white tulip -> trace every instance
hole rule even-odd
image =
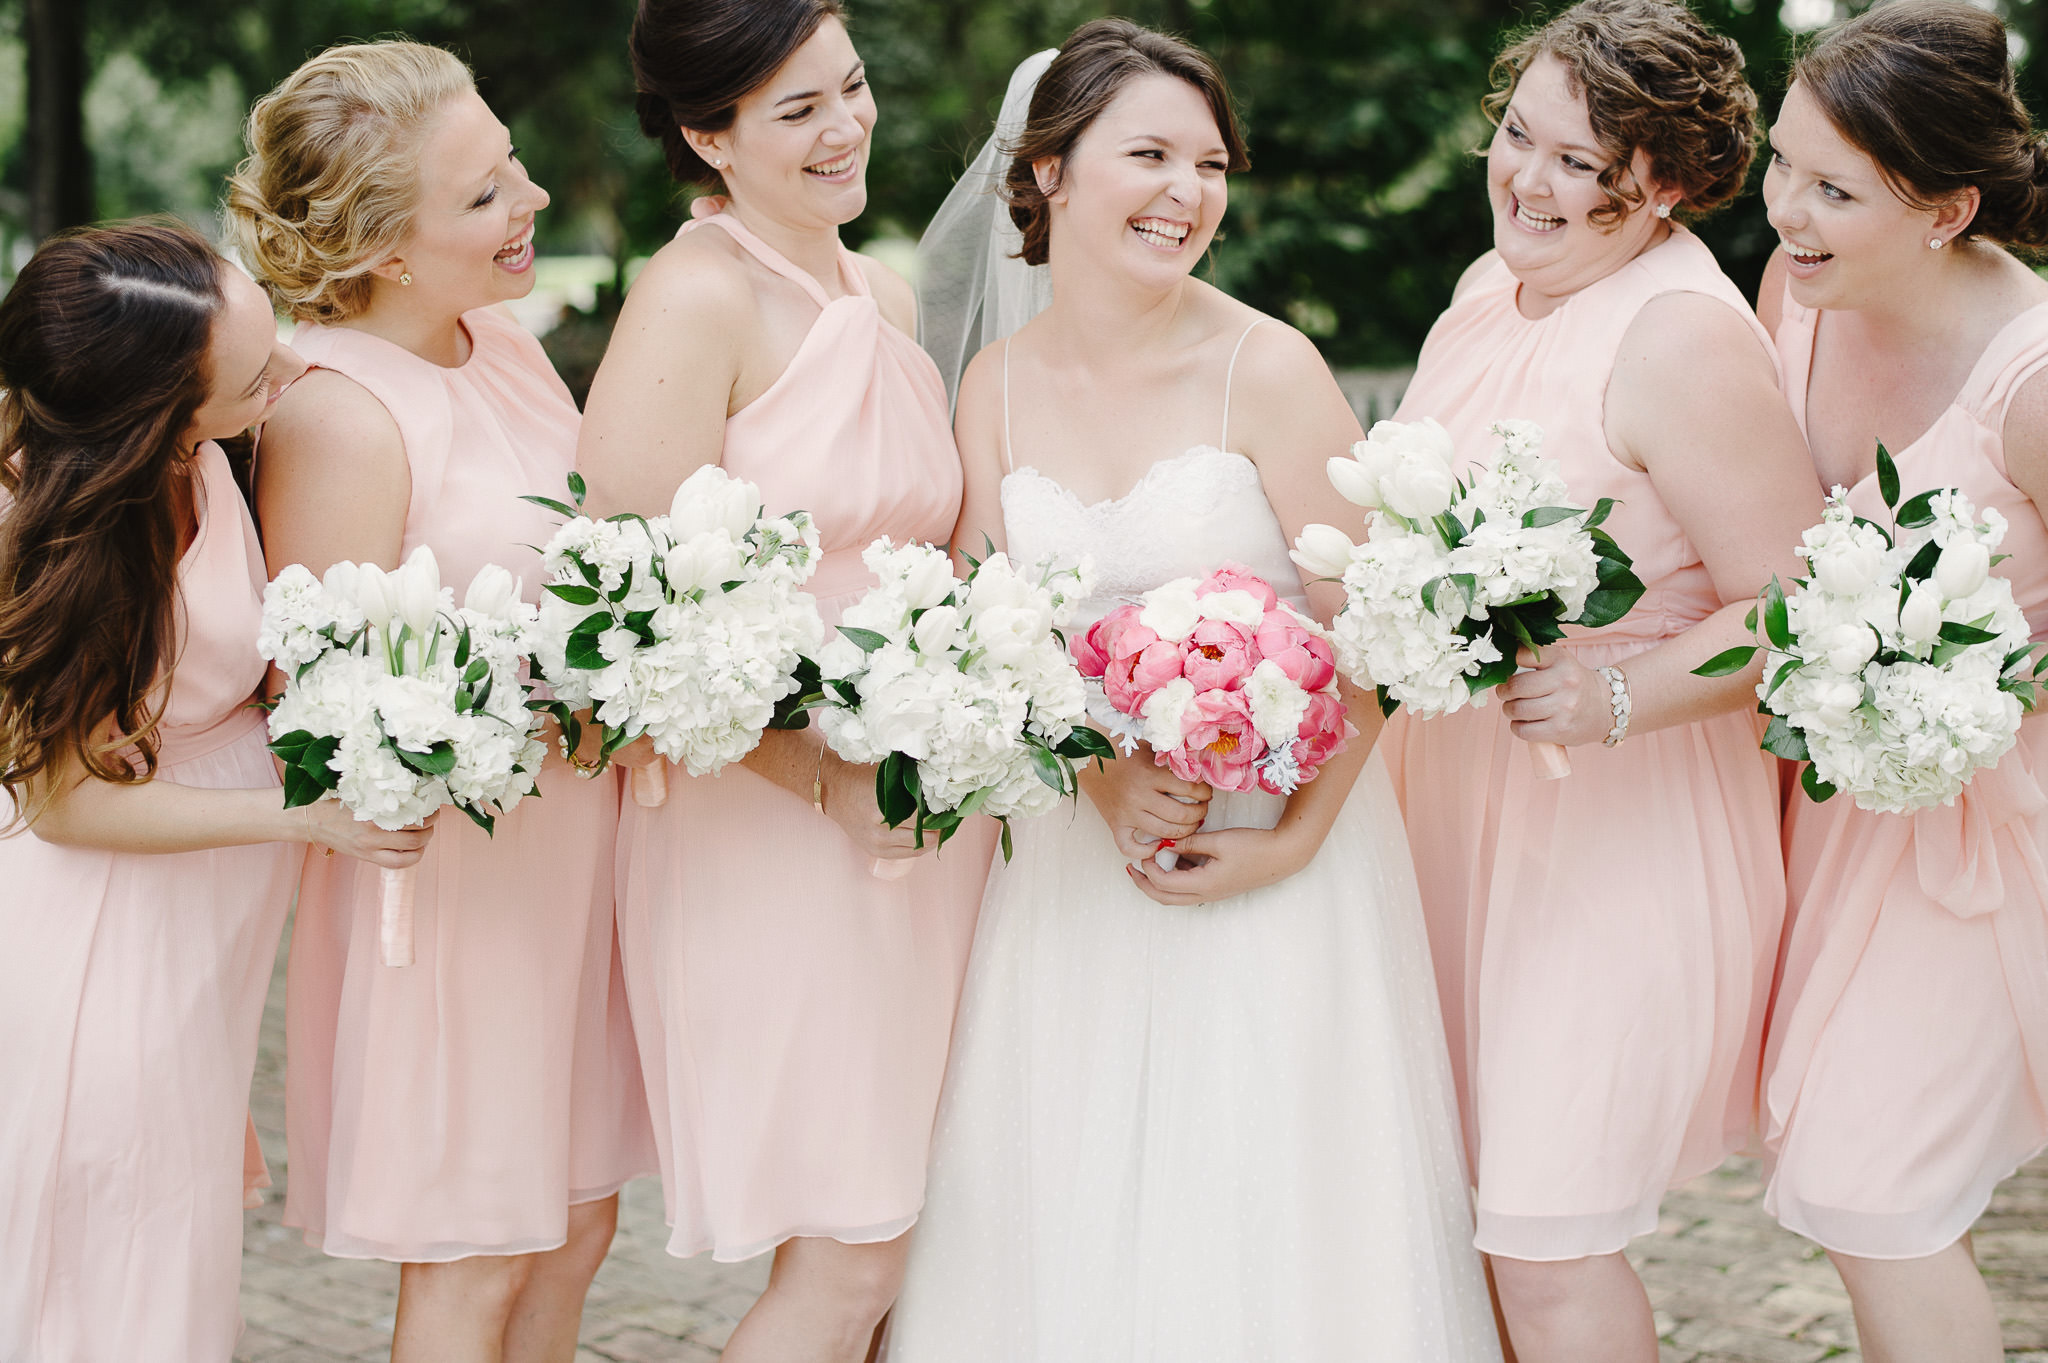
[[[1883,551],[1881,547],[1844,536],[1814,552],[1811,563],[1814,578],[1823,591],[1836,595],[1855,596],[1871,589],[1883,571]]]
[[[720,529],[736,540],[742,537],[753,524],[762,506],[757,486],[745,480],[733,478],[717,465],[703,465],[682,482],[673,497],[670,512],[672,532],[679,541]]]
[[[1920,645],[1933,642],[1942,627],[1941,600],[1939,590],[1930,583],[1923,582],[1914,585],[1899,613],[1899,630],[1902,637],[1911,644]]]
[[[960,612],[955,606],[938,605],[926,609],[912,627],[912,636],[920,652],[927,655],[942,654],[951,647],[958,632]]]
[[[1989,575],[1990,555],[1987,547],[1973,538],[1956,538],[1941,551],[1933,572],[1933,580],[1945,598],[1955,600],[1971,597],[1982,586]]]
[[[321,579],[322,586],[327,593],[339,599],[360,605],[359,585],[361,573],[359,566],[354,561],[340,560],[331,565]]]
[[[439,605],[440,586],[438,565],[430,548],[424,545],[416,549],[397,572],[387,579],[394,591],[393,612],[419,637],[423,638],[433,633]]]
[[[1818,642],[1820,651],[1825,654],[1829,668],[1836,672],[1847,675],[1856,675],[1875,653],[1878,641],[1875,632],[1867,626],[1843,624],[1830,627]]]
[[[1341,579],[1348,568],[1357,546],[1340,530],[1327,524],[1312,523],[1305,526],[1289,556],[1300,568],[1317,578]]]
[[[388,628],[394,612],[393,588],[386,573],[375,563],[364,563],[358,566],[354,579],[354,597],[368,624],[378,628]]]
[[[1356,458],[1339,456],[1330,458],[1326,464],[1329,480],[1341,496],[1354,504],[1367,509],[1377,508],[1381,503],[1378,479]]]
[[[1447,511],[1456,492],[1455,479],[1447,464],[1432,453],[1419,453],[1405,459],[1382,484],[1387,506],[1399,514],[1414,520],[1426,520]]]
[[[909,608],[913,610],[935,606],[946,599],[959,584],[948,558],[943,552],[929,551],[918,556],[908,567],[901,584],[902,594]]]
[[[522,582],[501,566],[488,563],[478,572],[466,591],[463,604],[465,608],[495,619],[507,618],[512,603],[520,598]]]

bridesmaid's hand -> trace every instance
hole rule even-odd
[[[1078,784],[1109,828],[1118,850],[1131,861],[1150,858],[1161,839],[1181,840],[1201,827],[1213,791],[1207,784],[1184,781],[1167,768],[1154,764],[1150,748],[1141,745],[1138,752],[1108,760],[1099,771],[1092,763],[1078,770]]]
[[[1540,654],[1524,646],[1518,651],[1516,663],[1525,670],[1495,688],[1514,737],[1529,742],[1550,742],[1568,747],[1602,741],[1614,725],[1610,690],[1596,671],[1580,663],[1569,648],[1553,644]]]
[[[368,821],[359,821],[337,801],[322,799],[292,812],[300,816],[303,840],[326,849],[329,855],[336,851],[381,867],[396,869],[414,865],[422,858],[438,814],[430,816],[419,826],[389,832]]]
[[[1315,845],[1304,845],[1304,839],[1273,830],[1247,828],[1197,832],[1179,840],[1175,850],[1181,855],[1177,867],[1165,871],[1149,856],[1125,868],[1135,886],[1154,901],[1166,905],[1195,905],[1219,901],[1278,883],[1301,870],[1314,857]]]
[[[888,861],[910,859],[929,854],[937,849],[938,834],[927,831],[922,849],[915,847],[915,834],[909,821],[893,829],[885,824],[875,799],[876,766],[849,764],[827,749],[818,775],[824,789],[824,811],[859,849],[875,859]]]

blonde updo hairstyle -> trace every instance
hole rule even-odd
[[[334,323],[357,316],[369,305],[373,267],[394,255],[410,229],[420,199],[419,158],[435,117],[451,100],[476,88],[468,66],[443,49],[405,40],[335,46],[308,60],[252,108],[245,130],[249,154],[230,179],[225,212],[226,227],[247,266],[278,307],[295,320]]]

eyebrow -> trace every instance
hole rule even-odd
[[[1598,160],[1609,154],[1599,148],[1573,143],[1564,143],[1560,145],[1560,150],[1579,153]],[[1528,121],[1511,103],[1504,112],[1505,117],[1523,123]]]
[[[780,99],[771,107],[778,108],[790,103],[821,98],[822,91],[813,90],[791,94]],[[864,63],[857,61],[848,71],[845,80],[851,80],[853,76],[862,70]]]

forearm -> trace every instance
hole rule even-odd
[[[276,787],[217,789],[182,786],[160,778],[129,786],[87,777],[52,799],[30,827],[35,836],[56,845],[140,854],[173,853],[274,842],[307,842],[309,823],[304,810],[285,810],[282,791]]]
[[[1728,712],[1753,708],[1763,665],[1761,651],[1749,667],[1725,677],[1706,678],[1693,675],[1693,669],[1725,650],[1757,642],[1746,621],[1754,602],[1742,601],[1728,604],[1690,628],[1643,653],[1616,663],[1626,678],[1632,708],[1628,733],[1637,734],[1707,719]]]
[[[1340,681],[1339,686],[1349,719],[1360,732],[1348,740],[1343,750],[1321,765],[1314,780],[1302,785],[1292,794],[1273,832],[1295,848],[1301,865],[1306,865],[1321,847],[1365,765],[1384,722],[1373,695]]]
[[[820,728],[815,722],[801,730],[767,730],[754,750],[741,760],[742,766],[808,802],[812,801],[821,769],[826,762],[839,762],[838,758],[827,750]]]

